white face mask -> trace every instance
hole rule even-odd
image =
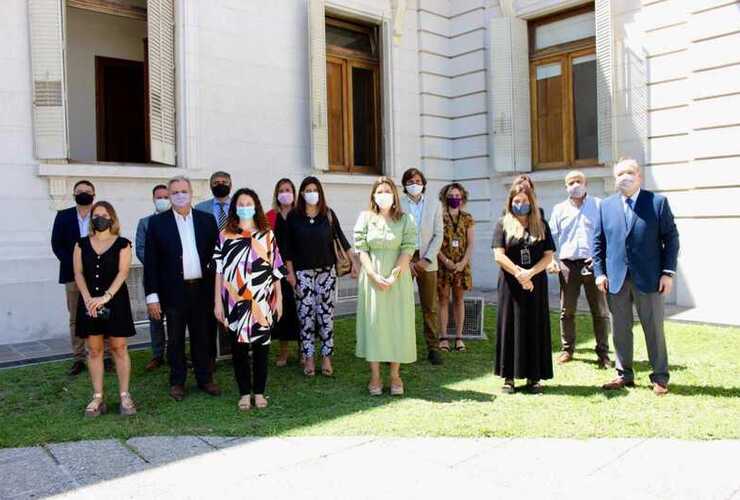
[[[163,199],[159,198],[161,199],[155,199],[154,202],[155,208],[158,213],[164,212],[164,211],[168,210],[171,206],[170,200],[168,199]]]
[[[393,193],[374,193],[374,199],[375,203],[382,209],[388,209],[392,207],[394,202]]]
[[[305,202],[309,205],[316,206],[319,202],[319,193],[317,192],[304,192],[303,195]]]
[[[623,174],[618,177],[616,181],[616,187],[620,192],[625,193],[631,192],[633,190],[636,180],[635,175],[631,174]]]
[[[413,196],[417,196],[421,194],[424,188],[424,186],[419,184],[410,184],[406,185],[406,190],[409,195]]]
[[[573,198],[580,199],[586,195],[586,187],[581,184],[574,184],[567,187],[567,191],[570,197]]]

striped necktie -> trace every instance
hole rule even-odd
[[[227,215],[224,208],[224,203],[217,203],[218,207],[219,207],[219,211],[217,219],[218,219],[218,229],[219,231],[223,230],[227,220]]]

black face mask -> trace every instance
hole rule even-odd
[[[110,219],[100,216],[96,216],[92,218],[92,224],[94,229],[98,232],[102,232],[108,229],[112,226],[112,222]]]
[[[223,184],[217,184],[211,188],[213,195],[217,198],[223,198],[227,196],[230,192],[230,186]]]
[[[74,198],[77,205],[83,206],[87,206],[92,204],[95,196],[87,192],[82,192],[75,195]]]

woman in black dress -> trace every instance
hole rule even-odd
[[[496,262],[500,267],[498,286],[498,302],[495,374],[504,378],[503,393],[514,393],[514,379],[527,379],[526,388],[533,392],[541,392],[540,380],[553,378],[547,277],[544,271],[551,260],[555,247],[549,228],[542,216],[535,196],[530,187],[514,184],[509,192],[504,216],[499,220],[494,231],[493,246]]]
[[[73,257],[75,281],[80,291],[76,322],[76,336],[87,339],[88,365],[94,392],[92,401],[85,408],[85,415],[95,417],[108,411],[103,395],[103,361],[104,339],[109,337],[111,353],[115,362],[119,382],[120,402],[120,412],[123,416],[136,414],[136,407],[129,393],[129,382],[131,367],[126,338],[135,335],[128,291],[125,281],[127,277],[132,256],[131,242],[119,235],[120,229],[119,220],[113,207],[105,201],[99,201],[92,207],[89,236],[80,239],[75,247]]]
[[[276,366],[281,367],[286,366],[289,358],[290,342],[299,342],[299,325],[293,288],[295,284],[295,274],[291,272],[281,280],[281,285],[283,305],[283,316],[277,322],[272,333],[272,338],[279,341],[279,351],[276,362]],[[273,230],[281,255],[285,254],[287,224],[286,220],[289,213],[295,206],[296,198],[296,187],[290,179],[283,178],[276,183],[273,195],[272,209],[267,212],[266,216]]]

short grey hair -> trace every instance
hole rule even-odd
[[[638,174],[641,172],[641,168],[638,162],[634,158],[628,157],[623,157],[613,166],[613,174],[615,174],[620,167],[633,166]]]
[[[212,184],[215,179],[219,178],[223,178],[227,179],[231,182],[231,178],[230,174],[224,171],[216,171],[210,176],[209,183],[211,183]]]
[[[171,190],[172,183],[173,184],[177,182],[186,182],[188,185],[191,192],[192,192],[192,185],[191,180],[187,177],[183,175],[179,175],[171,178],[168,182],[167,186],[168,190]]]
[[[585,174],[580,170],[572,170],[567,173],[565,177],[565,181],[567,182],[569,178],[575,177],[577,176],[583,178],[584,182],[588,183],[587,182],[587,178]]]

